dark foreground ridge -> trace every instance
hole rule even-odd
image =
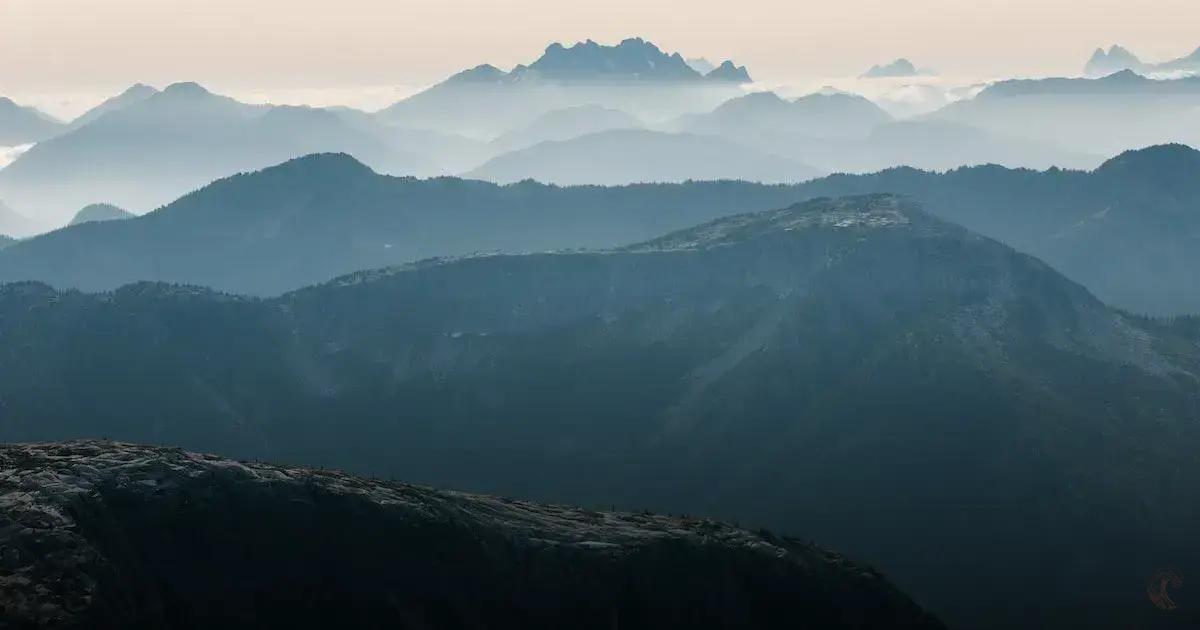
[[[438,629],[471,628],[938,628],[943,627],[873,571],[800,541],[753,533],[707,520],[628,513],[605,513],[369,480],[337,472],[237,462],[178,450],[99,441],[0,446],[0,626],[7,628],[98,628],[373,627]]]

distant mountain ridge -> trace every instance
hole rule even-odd
[[[492,141],[489,145],[500,153],[527,148],[542,142],[568,140],[592,133],[620,129],[639,129],[644,127],[643,123],[635,117],[623,111],[593,104],[590,104],[550,111],[540,116],[528,125],[508,132]]]
[[[1200,77],[1158,80],[1146,77],[1132,70],[1124,70],[1094,79],[1078,78],[1016,79],[1001,81],[987,87],[978,95],[978,99],[1002,98],[1032,95],[1079,95],[1134,94],[1193,95],[1200,94]]]
[[[899,58],[889,63],[873,66],[861,75],[861,78],[899,78],[906,77],[927,76],[932,74],[931,71],[919,69],[909,60],[905,58]]]
[[[316,155],[255,173],[224,179],[145,216],[119,222],[76,226],[24,241],[0,254],[0,281],[40,280],[62,288],[105,290],[142,279],[199,284],[230,292],[273,295],[360,269],[406,263],[422,258],[494,251],[520,252],[617,246],[721,216],[782,206],[814,197],[891,192],[919,201],[930,212],[1041,258],[1114,305],[1136,312],[1175,315],[1200,312],[1200,251],[1193,236],[1200,231],[1200,153],[1181,145],[1169,145],[1125,153],[1092,172],[1051,169],[1043,171],[986,166],[956,169],[943,173],[899,167],[864,175],[835,175],[793,185],[763,185],[730,181],[612,187],[561,187],[525,182],[505,186],[450,178],[424,180],[379,176],[346,155]]]
[[[381,119],[395,124],[458,132],[489,140],[515,128],[529,125],[539,116],[550,111],[585,105],[597,105],[627,112],[643,119],[665,119],[690,111],[701,111],[741,93],[741,85],[752,81],[749,72],[727,60],[703,74],[694,68],[678,53],[668,53],[642,38],[628,38],[615,45],[605,45],[589,40],[568,46],[552,43],[537,60],[505,71],[486,63],[458,73],[424,91],[396,103],[378,113]]]
[[[156,88],[139,83],[128,88],[120,94],[105,100],[100,104],[90,109],[73,120],[69,124],[69,128],[74,129],[87,125],[105,114],[122,109],[143,101],[156,95],[160,92]]]
[[[975,98],[958,101],[928,115],[924,119],[966,124],[997,135],[1032,141],[1051,142],[1061,149],[1092,155],[1113,155],[1131,148],[1173,143],[1200,146],[1200,119],[1193,114],[1200,105],[1200,76],[1171,79],[1153,79],[1128,69],[1099,78],[1055,78],[1000,81],[985,88]]]
[[[254,170],[314,152],[345,151],[387,173],[437,175],[432,153],[408,142],[410,137],[359,112],[301,107],[249,105],[210,92],[196,83],[177,83],[160,91],[136,86],[99,107],[88,122],[34,146],[0,171],[0,196],[39,224],[41,231],[65,225],[79,208],[100,199],[137,212],[146,212],[231,173]]]
[[[1072,168],[1093,168],[1103,161],[1102,157],[1062,149],[1047,142],[994,133],[967,124],[924,117],[896,120],[877,104],[859,95],[840,92],[821,92],[788,100],[772,92],[754,92],[725,102],[708,113],[685,115],[672,124],[685,132],[717,135],[742,145],[790,159],[827,172],[867,173],[899,165],[936,170],[995,163],[1011,167],[1046,168],[1053,166]]]
[[[1159,63],[1148,63],[1143,61],[1136,55],[1127,49],[1119,45],[1112,45],[1107,51],[1101,47],[1096,50],[1085,66],[1084,73],[1089,76],[1103,76],[1117,72],[1128,70],[1140,73],[1171,72],[1188,72],[1193,73],[1200,72],[1200,48],[1185,56]]]
[[[508,183],[531,179],[545,183],[561,185],[621,185],[641,183],[679,183],[691,180],[740,180],[767,183],[792,183],[811,179],[822,174],[810,166],[717,137],[686,133],[669,133],[639,129],[612,129],[558,141],[549,141],[500,155],[464,174],[466,178]]]
[[[731,60],[725,60],[720,65],[710,72],[704,75],[706,79],[724,81],[740,84],[752,83],[753,80],[745,66],[736,66]]]
[[[628,38],[615,45],[603,45],[591,40],[576,43],[569,47],[556,43],[549,45],[541,57],[527,65],[518,65],[511,71],[506,73],[490,65],[484,65],[452,77],[449,81],[519,81],[523,80],[576,81],[695,81],[704,79],[740,82],[751,82],[745,67],[737,67],[730,61],[726,60],[707,73],[702,73],[691,67],[679,53],[667,54],[652,43],[639,38]]]
[[[701,133],[745,133],[796,134],[810,138],[847,136],[864,138],[875,127],[891,120],[891,116],[866,98],[857,95],[840,93],[832,94],[816,93],[793,99],[785,99],[772,92],[756,92],[725,102],[709,113],[689,116],[685,119],[684,130]]]
[[[562,188],[529,182],[505,186],[453,178],[418,179],[381,176],[347,155],[322,154],[304,157],[259,172],[222,179],[149,214],[124,221],[86,224],[59,230],[23,243],[0,259],[0,282],[38,278],[59,286],[101,291],[139,280],[158,280],[206,285],[234,292],[270,295],[327,280],[356,270],[404,263],[423,258],[486,251],[540,251],[565,248],[617,246],[735,212],[781,206],[797,199],[789,188],[733,182],[647,185],[616,188]]]

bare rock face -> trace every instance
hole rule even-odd
[[[0,626],[7,628],[232,628],[243,627],[340,628],[938,628],[943,627],[876,573],[814,546],[704,520],[551,506],[359,478],[336,472],[237,462],[178,450],[96,441],[0,446]]]

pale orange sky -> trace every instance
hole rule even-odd
[[[581,2],[563,0],[0,0],[0,93],[110,88],[141,81],[159,85],[184,79],[240,88],[424,85],[476,63],[489,62],[504,67],[535,58],[548,42],[592,38],[607,44],[637,34],[668,50],[717,60],[729,57],[747,65],[758,80],[781,82],[806,78],[857,74],[872,64],[906,55],[919,65],[964,76],[1076,74],[1094,47],[1119,42],[1150,61],[1181,56],[1200,46],[1200,0],[690,0],[686,1],[612,0]]]

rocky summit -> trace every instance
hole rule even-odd
[[[766,532],[753,533],[709,520],[553,506],[360,478],[337,472],[239,462],[184,451],[101,441],[0,446],[0,626],[7,628],[440,628],[941,628],[941,624],[888,584],[879,574],[812,545]]]

